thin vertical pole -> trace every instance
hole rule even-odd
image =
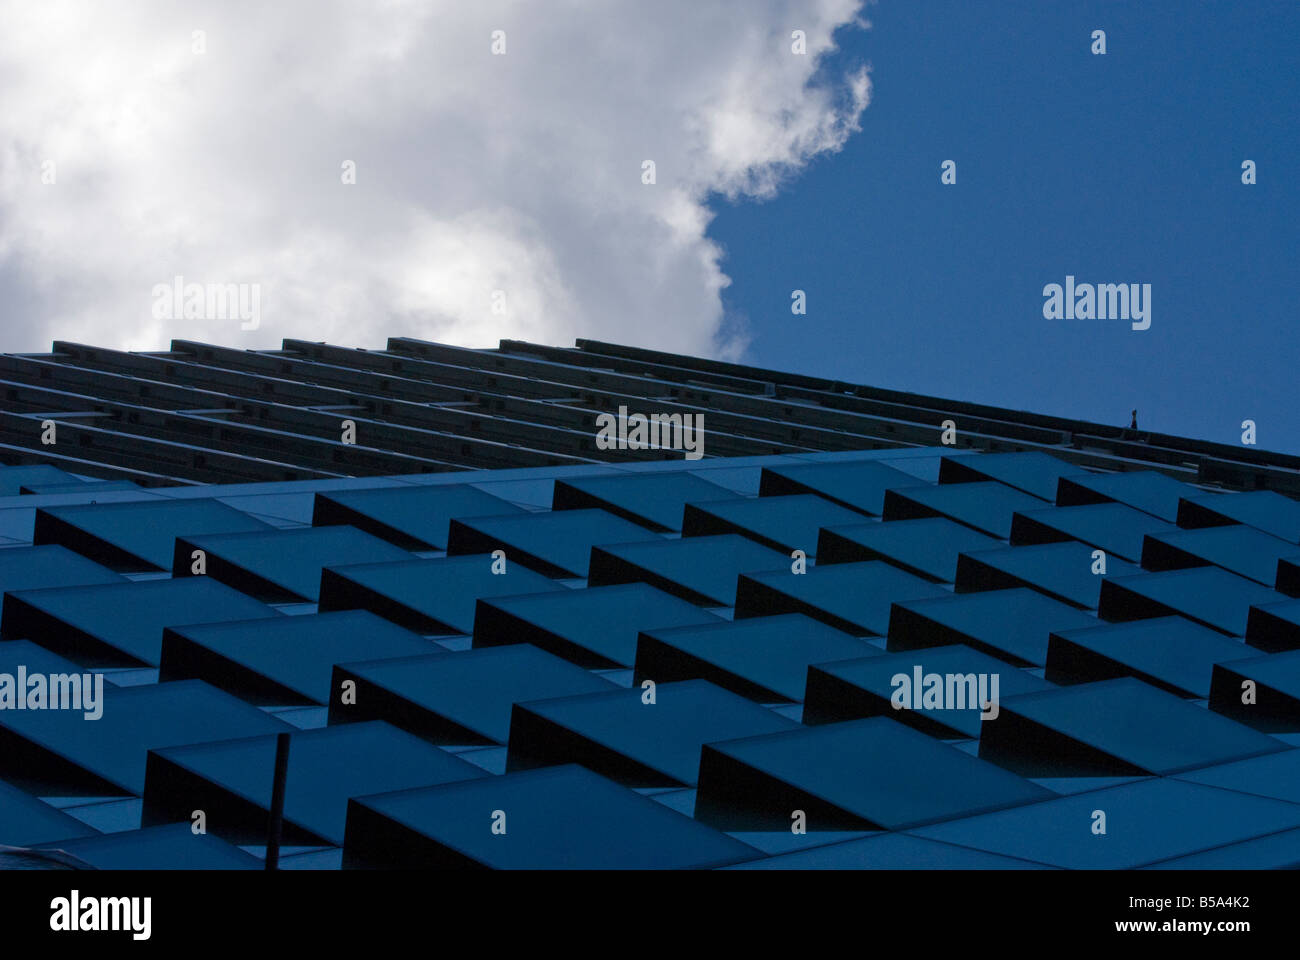
[[[274,871],[278,866],[281,839],[290,738],[290,733],[279,733],[277,737],[272,795],[268,832],[265,870]]]

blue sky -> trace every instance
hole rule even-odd
[[[871,67],[872,101],[842,151],[816,158],[768,202],[715,200],[710,236],[725,248],[726,311],[750,327],[746,362],[857,382],[1123,425],[1136,406],[1141,428],[1239,444],[1243,419],[1256,421],[1260,448],[1300,453],[1300,389],[1296,321],[1300,135],[1294,122],[1300,74],[1300,3],[1070,3],[1012,0],[983,5],[962,0],[883,0],[867,9],[871,30],[842,29],[835,35],[841,49],[825,66],[840,72],[862,61]],[[1079,282],[1152,284],[1151,328],[1136,332],[1123,320],[1044,320],[1042,288],[1069,275]],[[790,314],[793,289],[807,291],[807,316]],[[1257,164],[1257,184],[1241,184],[1241,163],[1249,158]],[[957,161],[957,184],[940,184],[941,162]],[[1090,53],[1092,30],[1106,31],[1106,55]]]
[[[879,0],[866,8],[870,29],[853,28],[858,0],[671,0],[561,6],[514,0],[451,4],[432,17],[424,5],[368,5],[362,0],[144,0],[126,6],[74,0],[16,6],[0,55],[0,350],[43,351],[55,338],[136,350],[166,349],[172,337],[275,350],[288,337],[381,349],[392,335],[490,348],[506,337],[559,345],[587,337],[1122,425],[1136,406],[1140,427],[1236,443],[1251,418],[1260,447],[1300,453],[1293,304],[1297,282],[1296,90],[1300,80],[1300,0],[1091,2],[1059,0]],[[1044,320],[1042,287],[1070,276],[1091,284],[1151,284],[1151,329],[1134,332],[1125,320]],[[159,308],[156,293],[176,283],[257,291],[258,322],[217,309],[194,316]],[[791,30],[806,31],[808,55],[791,54]],[[807,291],[807,315],[790,314],[793,289]],[[1092,30],[1106,30],[1107,54],[1091,54]],[[957,184],[940,184],[942,161],[956,161]],[[1244,159],[1257,163],[1257,184],[1240,183]],[[646,160],[657,163],[657,181],[643,180]]]

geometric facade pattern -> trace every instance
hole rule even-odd
[[[281,351],[242,351],[180,341],[164,354],[129,354],[57,342],[51,354],[1,357],[0,488],[0,841],[29,859],[106,868],[259,869],[266,854],[277,736],[289,734],[279,869],[436,867],[773,869],[1271,867],[1300,866],[1300,459],[591,342],[570,350],[515,343],[479,351],[399,338],[373,352],[289,340]],[[704,415],[704,454],[599,447],[595,417],[619,410]],[[53,420],[58,440],[41,444],[42,423]],[[956,423],[956,443],[942,443],[943,420]]]

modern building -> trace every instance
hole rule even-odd
[[[56,341],[50,354],[0,355],[0,840],[9,866],[261,869],[274,834],[280,870],[355,867],[821,868],[1277,867],[1300,861],[1300,457],[587,341],[569,350],[508,341],[489,351],[394,338],[383,351],[287,340],[280,351],[247,351],[177,340],[166,353],[129,353]],[[272,827],[279,734],[289,734],[282,820]]]

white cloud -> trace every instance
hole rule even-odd
[[[837,150],[855,130],[870,93],[866,70],[825,78],[817,71],[835,28],[858,21],[859,0],[663,0],[635,2],[295,2],[128,3],[11,0],[0,12],[0,291],[7,303],[3,350],[44,350],[53,337],[155,351],[175,336],[264,349],[292,336],[375,348],[397,334],[484,347],[504,336],[560,344],[585,336],[694,353],[735,355],[744,334],[723,334],[721,250],[707,238],[709,193],[766,198],[815,154]],[[259,283],[262,323],[254,332],[226,319],[153,319],[152,290],[177,275],[196,283]],[[793,29],[807,32],[808,55],[790,53]],[[491,33],[506,30],[506,55],[491,55]],[[356,185],[341,184],[341,164],[356,162]],[[656,163],[657,184],[640,183],[645,159]],[[191,51],[195,30],[204,31],[205,53]],[[54,162],[55,184],[41,183],[45,162]],[[493,313],[495,290],[504,291],[506,313]]]

